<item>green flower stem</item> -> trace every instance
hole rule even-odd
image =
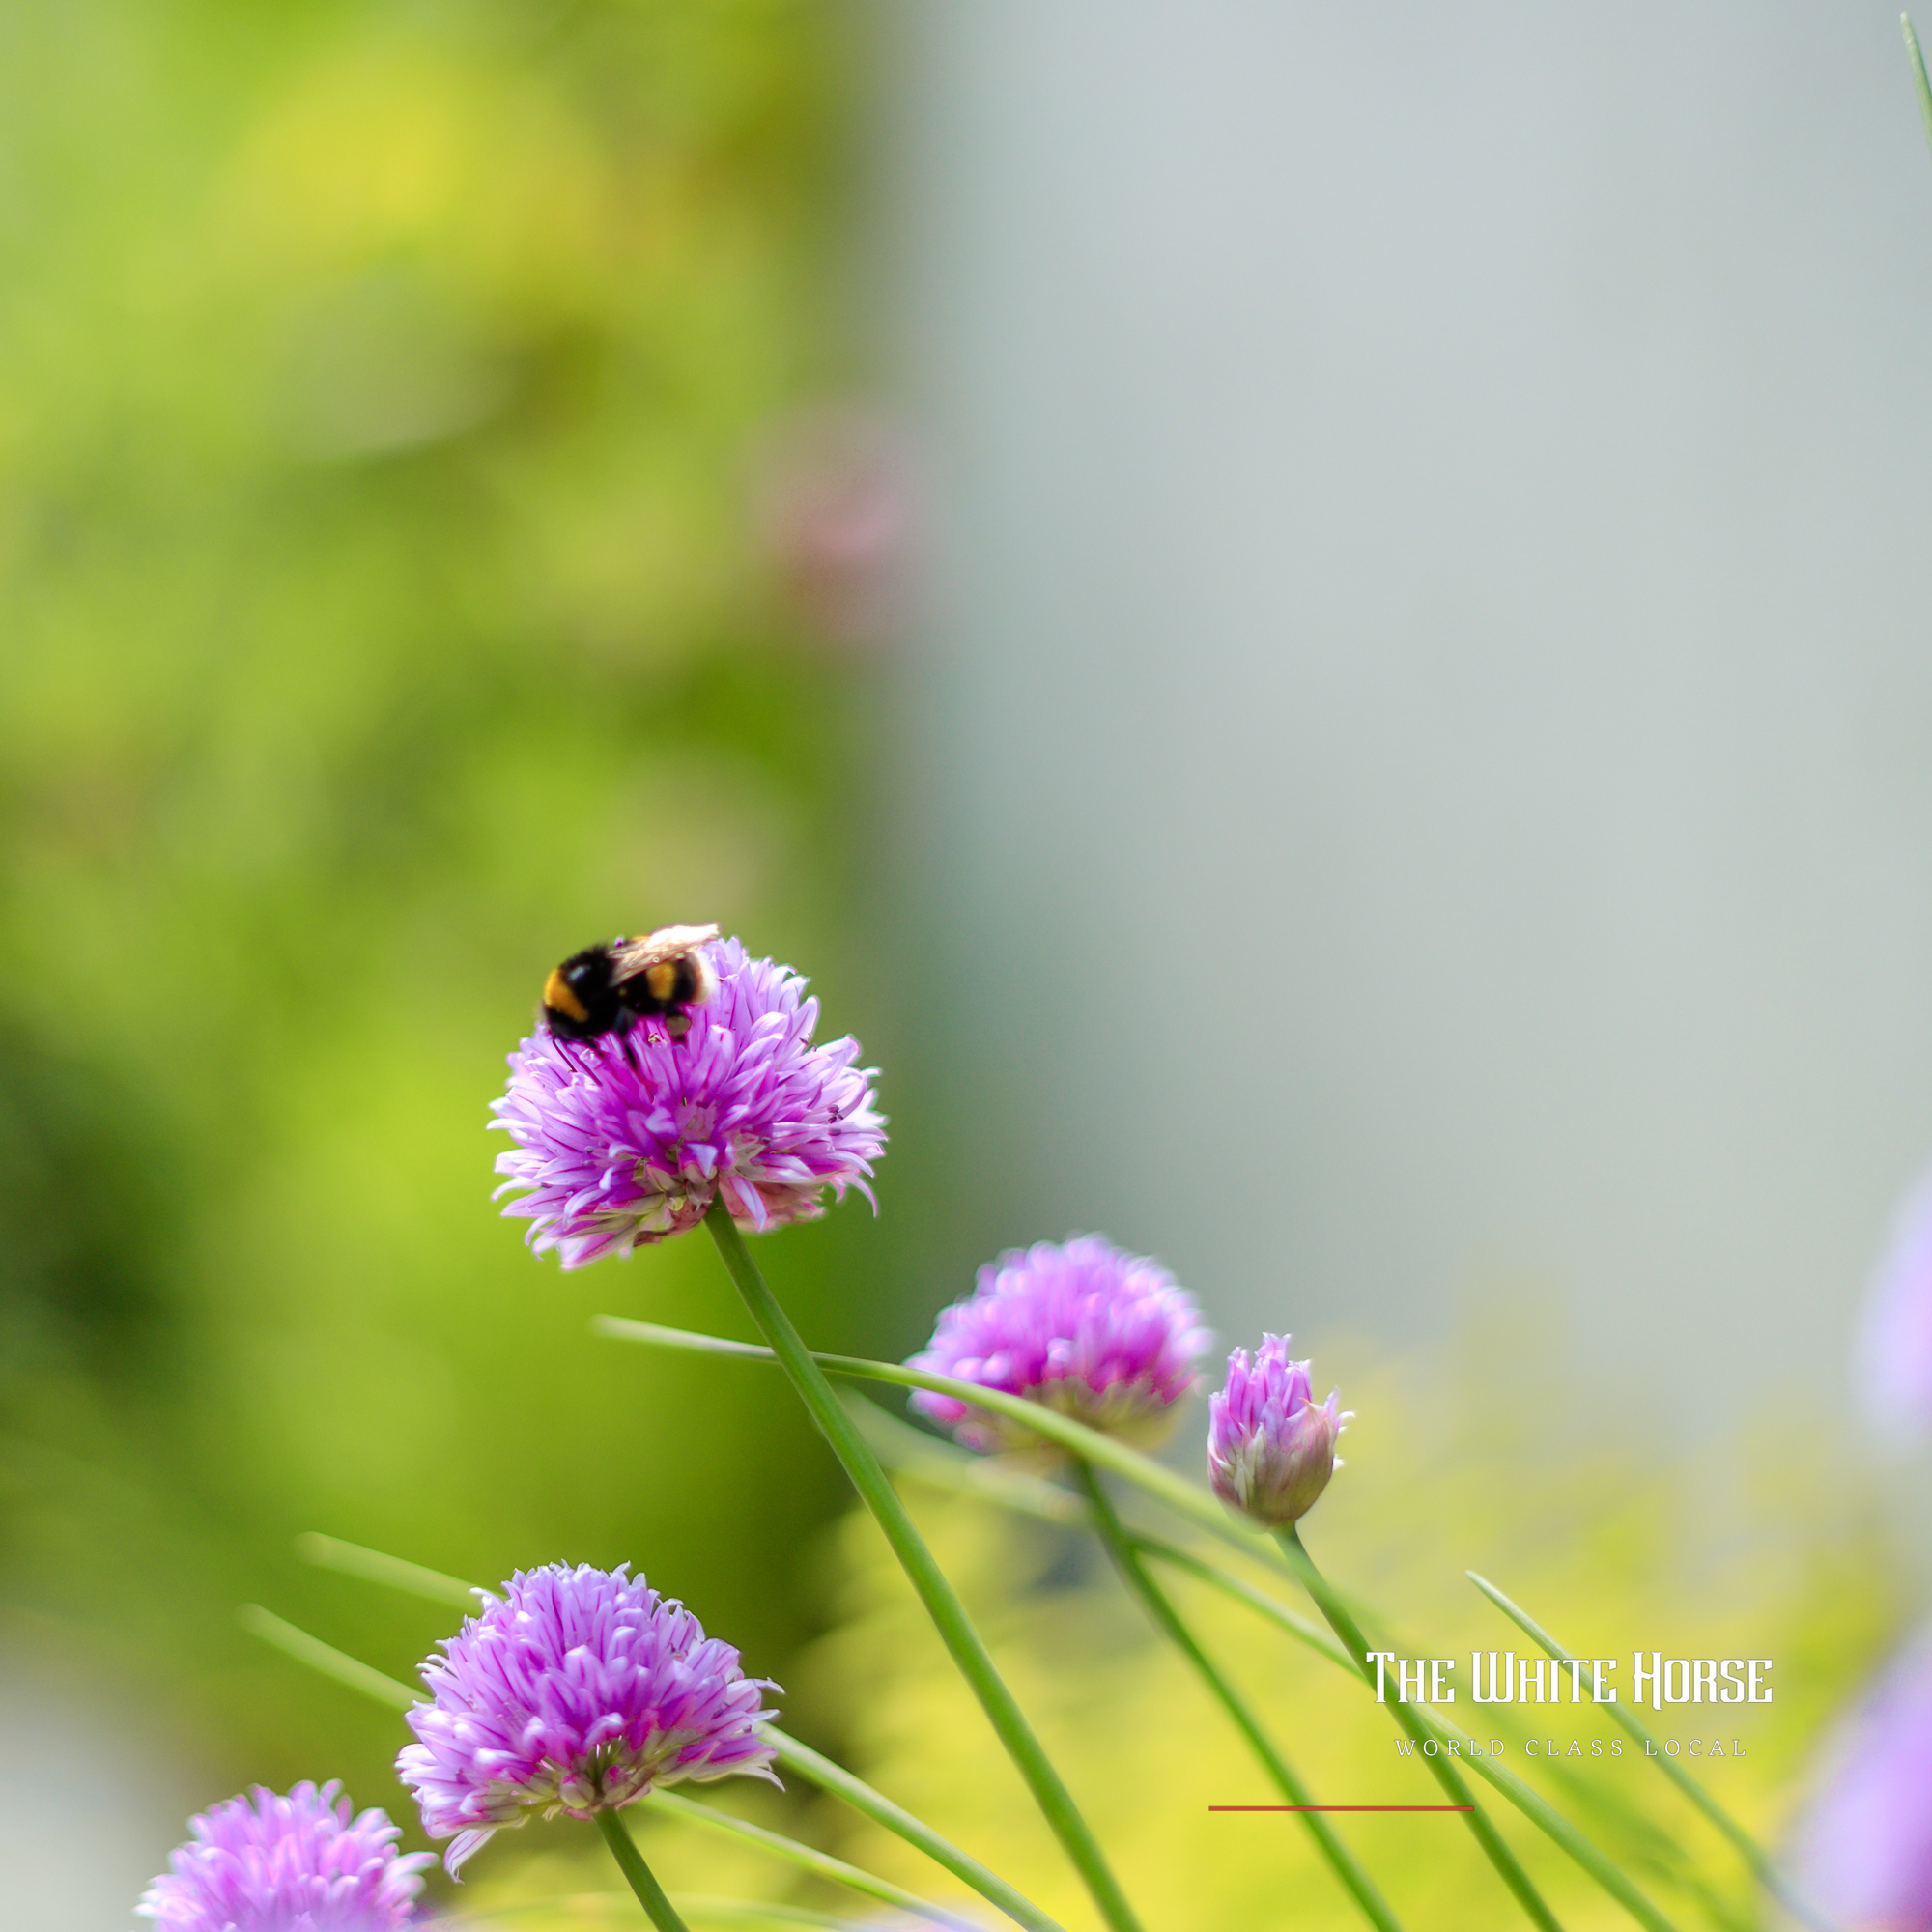
[[[1060,1447],[1119,1475],[1252,1556],[1272,1563],[1275,1553],[1272,1542],[1228,1511],[1213,1496],[1165,1465],[1067,1416],[1007,1392],[896,1364],[816,1351],[806,1358],[816,1367],[839,1375],[941,1393],[1016,1421]],[[592,1330],[611,1338],[658,1347],[768,1362],[781,1359],[772,1349],[600,1314],[592,1319]]]
[[[1042,1748],[880,1464],[771,1292],[720,1196],[706,1213],[706,1222],[724,1264],[771,1349],[888,1540],[950,1652],[1112,1932],[1140,1932],[1139,1924],[1097,1842]]]
[[[315,1532],[307,1532],[295,1538],[296,1553],[308,1563],[460,1608],[470,1615],[478,1612],[479,1599],[490,1595],[448,1576],[414,1563]]]
[[[838,1391],[853,1421],[889,1469],[956,1494],[968,1495],[1060,1526],[1091,1528],[1092,1514],[1080,1499],[1060,1484],[1003,1465],[1017,1459],[978,1454],[909,1424],[856,1389],[844,1388]]]
[[[927,1388],[1009,1416],[1089,1462],[1107,1467],[1250,1555],[1272,1555],[1274,1547],[1235,1520],[1208,1492],[1189,1484],[1172,1470],[1067,1417],[1001,1391],[866,1358],[820,1354],[813,1359],[834,1373],[903,1386]],[[1664,1932],[1669,1924],[1603,1853],[1527,1786],[1481,1757],[1471,1766],[1654,1932]],[[654,1346],[766,1362],[776,1359],[770,1349],[608,1316],[593,1317],[592,1329],[609,1337]],[[1365,1673],[1350,1653],[1336,1653],[1302,1620],[1260,1591],[1182,1551],[1151,1548],[1151,1539],[1138,1539],[1163,1560],[1178,1561],[1247,1602],[1292,1634],[1331,1656],[1359,1678]],[[975,1485],[984,1499],[1060,1519],[1061,1512],[1006,1485]],[[1520,1875],[1520,1868],[1482,1813],[1471,1812],[1472,1830]],[[1357,1651],[1369,1650],[1341,1594],[1324,1578],[1320,1582],[1334,1611],[1346,1619]],[[1313,1566],[1296,1540],[1294,1549],[1281,1548],[1304,1582]],[[1531,1918],[1544,1926],[1555,1924],[1539,1897]],[[1454,1769],[1431,1759],[1437,1776]],[[1444,1725],[1437,1742],[1454,1730]]]
[[[1928,80],[1926,66],[1918,38],[1907,14],[1902,13],[1900,16],[1902,30],[1915,76],[1928,144],[1932,144],[1932,80]]]
[[[1094,1526],[1094,1513],[1067,1491],[1035,1478],[1005,1471],[913,1429],[856,1394],[847,1400],[861,1425],[895,1466],[951,1491],[1061,1525]],[[1671,1923],[1607,1856],[1533,1789],[1482,1752],[1468,1756],[1467,1764],[1651,1932],[1676,1932]],[[1262,1589],[1206,1558],[1138,1531],[1127,1530],[1126,1539],[1136,1551],[1220,1589],[1352,1676],[1360,1677],[1351,1658],[1328,1629],[1311,1622]],[[1454,1741],[1459,1756],[1471,1750],[1474,1741],[1427,1705],[1415,1705],[1415,1713],[1442,1744]]]
[[[851,1932],[851,1919],[784,1903],[741,1899],[705,1894],[680,1894],[676,1902],[689,1919],[729,1925],[795,1925],[821,1928],[821,1932]]]
[[[1059,1924],[993,1872],[840,1766],[773,1727],[766,1726],[763,1737],[775,1747],[780,1765],[849,1803],[853,1807],[914,1846],[1031,1932],[1064,1932]]]
[[[1411,1706],[1417,1718],[1441,1744],[1453,1741],[1467,1764],[1651,1932],[1677,1932],[1674,1926],[1604,1852],[1520,1777],[1474,1748],[1474,1740],[1428,1705]],[[1307,1621],[1251,1584],[1188,1552],[1162,1547],[1149,1549],[1158,1560],[1176,1565],[1232,1596],[1358,1678],[1351,1657],[1327,1632],[1314,1630]]]
[[[1672,1922],[1629,1880],[1617,1864],[1529,1785],[1475,1747],[1474,1740],[1428,1705],[1413,1705],[1414,1716],[1440,1744],[1453,1743],[1463,1761],[1546,1835],[1650,1932],[1677,1932]],[[1146,1552],[1226,1592],[1346,1670],[1360,1678],[1351,1657],[1329,1632],[1319,1629],[1250,1583],[1191,1553],[1146,1539],[1137,1539]]]
[[[1293,1806],[1309,1807],[1314,1802],[1305,1786],[1275,1747],[1241,1695],[1203,1649],[1171,1602],[1151,1576],[1094,1470],[1084,1460],[1075,1460],[1072,1470],[1092,1508],[1094,1524],[1122,1578],[1159,1629],[1186,1658],[1250,1747],[1283,1798]],[[1401,1932],[1401,1926],[1384,1899],[1324,1817],[1305,1808],[1298,1814],[1323,1859],[1378,1932]]]
[[[1795,1889],[1763,1846],[1718,1803],[1705,1786],[1672,1758],[1656,1748],[1657,1739],[1619,1697],[1600,1707],[1630,1736],[1646,1747],[1646,1753],[1663,1775],[1743,1857],[1757,1878],[1799,1918],[1815,1932],[1836,1932],[1835,1923]],[[1577,1662],[1571,1653],[1497,1587],[1474,1571],[1466,1572],[1471,1583],[1548,1655],[1563,1665]]]
[[[1478,1806],[1455,1765],[1439,1754],[1426,1755],[1427,1766],[1454,1804],[1470,1806],[1464,1818],[1482,1849],[1530,1919],[1545,1932],[1562,1932],[1558,1922],[1492,1822]],[[1351,1614],[1306,1551],[1293,1523],[1277,1532],[1283,1551],[1350,1656],[1357,1675],[1366,1683],[1370,1678],[1367,1661],[1371,1651]],[[1420,1746],[1431,1735],[1415,1711],[1399,1696],[1389,1702],[1405,1731]]]
[[[669,1790],[658,1790],[642,1801],[654,1809],[757,1845],[805,1870],[953,1932],[983,1932],[981,1925],[950,1912],[895,1884],[794,1839]]]
[[[614,1810],[601,1809],[595,1813],[595,1824],[629,1885],[658,1932],[688,1932],[688,1928],[647,1865],[625,1826]]]
[[[783,1903],[738,1899],[705,1894],[680,1894],[676,1901],[688,1919],[718,1924],[761,1926],[793,1925],[821,1928],[823,1932],[852,1932],[852,1919]]]
[[[1650,1932],[1678,1932],[1678,1928],[1629,1880],[1615,1862],[1526,1783],[1477,1748],[1475,1740],[1427,1707],[1414,1707],[1416,1717],[1438,1742],[1455,1742],[1471,1769],[1533,1823]]]
[[[821,1932],[851,1932],[852,1920],[786,1903],[680,1892],[671,1901],[690,1922],[751,1926],[796,1925],[816,1928]],[[588,1906],[620,1900],[623,1893],[578,1893],[520,1900],[512,1904],[463,1911],[439,1918],[435,1922],[439,1932],[454,1932],[454,1928],[497,1923],[535,1914],[561,1919],[574,1913],[581,1916]]]
[[[1343,1669],[1359,1676],[1351,1657],[1331,1632],[1315,1624],[1280,1603],[1268,1593],[1198,1555],[1151,1538],[1135,1537],[1142,1550],[1167,1566],[1182,1570],[1253,1608],[1276,1626]]]
[[[1095,1514],[1081,1498],[1056,1483],[1000,1466],[1003,1460],[971,1453],[910,1426],[857,1392],[845,1392],[846,1407],[889,1467],[938,1488],[1063,1527],[1095,1528]],[[1199,1555],[1148,1533],[1123,1526],[1122,1533],[1135,1551],[1194,1576],[1247,1604],[1344,1669],[1353,1670],[1350,1658],[1328,1629],[1293,1611],[1263,1590]]]
[[[237,1614],[243,1627],[283,1653],[392,1710],[403,1711],[421,1701],[423,1693],[338,1650],[254,1604],[241,1605]]]
[[[893,1364],[821,1353],[814,1360],[833,1373],[902,1386],[931,1389],[1009,1417],[1093,1463],[1108,1468],[1250,1555],[1272,1556],[1275,1547],[1237,1521],[1208,1492],[1157,1463],[1064,1415],[1007,1393]],[[1654,1932],[1666,1932],[1669,1924],[1599,1850],[1534,1792],[1481,1757],[1471,1766]],[[592,1329],[609,1337],[653,1346],[770,1362],[774,1352],[761,1347],[608,1316],[593,1317]],[[1331,1655],[1301,1619],[1262,1593],[1191,1556],[1163,1548],[1158,1553],[1217,1581],[1297,1637]],[[1556,1923],[1486,1817],[1477,1810],[1467,1815],[1487,1852],[1492,1844],[1537,1904],[1533,1911],[1516,1884],[1510,1886],[1535,1922],[1548,1928]],[[1359,1678],[1365,1674],[1352,1654],[1369,1650],[1341,1594],[1321,1577],[1326,1602],[1317,1601],[1339,1635],[1338,1614],[1352,1634],[1352,1650],[1335,1658]],[[1280,1551],[1305,1582],[1314,1566],[1297,1541]],[[987,1483],[978,1492],[1012,1508],[1029,1505]],[[1430,1758],[1438,1778],[1454,1768]],[[1456,1803],[1469,1803],[1465,1785]],[[1444,1725],[1437,1741],[1453,1733]]]

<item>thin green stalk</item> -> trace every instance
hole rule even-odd
[[[1275,1550],[1268,1539],[1230,1513],[1213,1496],[1165,1465],[1067,1416],[1004,1391],[897,1364],[817,1351],[805,1356],[810,1365],[835,1374],[941,1393],[1014,1420],[1060,1447],[1119,1475],[1251,1555],[1271,1562]],[[593,1331],[611,1338],[657,1347],[767,1362],[782,1359],[771,1349],[602,1314],[591,1319]]]
[[[1630,1881],[1621,1868],[1530,1786],[1477,1748],[1475,1740],[1427,1707],[1413,1707],[1418,1720],[1441,1743],[1453,1742],[1463,1752],[1470,1770],[1484,1778],[1576,1862],[1650,1932],[1678,1932],[1674,1924]]]
[[[953,1932],[983,1932],[983,1928],[893,1883],[774,1831],[668,1790],[659,1790],[642,1802],[652,1808],[753,1843],[819,1877],[843,1886]]]
[[[624,1824],[613,1809],[599,1809],[595,1814],[595,1823],[629,1886],[659,1932],[688,1932],[688,1928],[644,1861]]]
[[[764,1926],[776,1924],[819,1928],[819,1932],[851,1932],[852,1920],[786,1903],[684,1892],[672,1895],[672,1903],[690,1922]],[[437,1918],[438,1932],[454,1932],[454,1928],[491,1924],[535,1914],[553,1917],[582,1916],[589,1909],[620,1901],[625,1894],[577,1892],[522,1900],[510,1904],[461,1911]]]
[[[259,1605],[248,1604],[239,1606],[238,1617],[245,1629],[300,1662],[394,1710],[406,1710],[422,1700],[422,1693],[322,1641]]]
[[[1629,1735],[1646,1747],[1646,1753],[1659,1769],[1741,1855],[1760,1881],[1797,1917],[1815,1932],[1838,1932],[1835,1924],[1795,1888],[1768,1853],[1679,1762],[1657,1748],[1657,1739],[1621,1699],[1613,1697],[1601,1707]],[[1473,1571],[1466,1571],[1469,1579],[1498,1609],[1559,1664],[1576,1663],[1574,1656],[1494,1584]]]
[[[1151,1576],[1094,1470],[1084,1460],[1075,1460],[1073,1471],[1091,1506],[1094,1525],[1120,1574],[1158,1628],[1185,1657],[1245,1740],[1285,1800],[1300,1809],[1298,1816],[1332,1871],[1378,1932],[1401,1932],[1401,1926],[1384,1899],[1324,1817],[1307,1808],[1315,1802],[1295,1773],[1279,1752],[1241,1695],[1203,1649],[1171,1602]]]
[[[1247,1605],[1316,1652],[1352,1674],[1358,1675],[1351,1657],[1330,1632],[1311,1623],[1258,1587],[1193,1553],[1150,1538],[1135,1536],[1135,1542],[1144,1552],[1172,1567],[1179,1568]]]
[[[781,1902],[747,1900],[705,1894],[683,1893],[675,1900],[688,1918],[713,1923],[760,1925],[782,1924],[821,1928],[821,1932],[851,1932],[852,1920]]]
[[[1061,1526],[1091,1527],[1091,1514],[1079,1498],[1055,1482],[1004,1465],[1015,1459],[979,1454],[903,1421],[857,1389],[839,1389],[840,1399],[863,1435],[890,1470],[914,1476],[931,1486],[988,1501]]]
[[[493,1595],[435,1570],[316,1532],[305,1532],[295,1539],[297,1553],[310,1564],[384,1584],[412,1595],[456,1606],[473,1615],[479,1608],[479,1599]]]
[[[762,1734],[775,1748],[779,1764],[844,1800],[853,1807],[915,1846],[1030,1932],[1064,1932],[1058,1923],[992,1871],[840,1766],[769,1725]]]
[[[1010,1510],[1061,1524],[1094,1525],[1094,1512],[1069,1492],[1034,1478],[1000,1472],[892,1417],[856,1395],[848,1403],[868,1434],[906,1472]],[[1529,1785],[1474,1748],[1473,1740],[1427,1705],[1416,1705],[1416,1714],[1443,1745],[1451,1742],[1473,1769],[1650,1932],[1675,1932],[1675,1927],[1605,1853]],[[1126,1539],[1138,1552],[1192,1576],[1231,1596],[1352,1676],[1361,1675],[1332,1632],[1299,1615],[1266,1592],[1199,1554],[1130,1529]]]
[[[1094,1528],[1094,1513],[1080,1497],[1055,1483],[1001,1466],[1001,1459],[975,1454],[912,1427],[854,1391],[843,1397],[849,1413],[891,1468],[941,1489],[1063,1527]],[[1254,1585],[1196,1554],[1145,1532],[1123,1526],[1122,1533],[1136,1551],[1186,1572],[1238,1598],[1344,1669],[1353,1669],[1349,1657],[1329,1630],[1297,1614]]]
[[[1476,1749],[1472,1739],[1429,1705],[1415,1705],[1415,1716],[1442,1743],[1453,1741],[1469,1765],[1651,1932],[1675,1932],[1675,1927],[1600,1849],[1530,1786]],[[1252,1584],[1187,1551],[1137,1538],[1145,1551],[1206,1581],[1245,1605],[1351,1674],[1359,1676],[1350,1657],[1328,1632],[1321,1631]]]
[[[1473,1796],[1454,1766],[1438,1753],[1425,1757],[1430,1770],[1454,1804],[1470,1806],[1464,1817],[1483,1851],[1532,1921],[1546,1932],[1562,1932],[1558,1922],[1490,1819],[1474,1802]],[[1370,1649],[1351,1614],[1306,1551],[1293,1523],[1277,1532],[1285,1554],[1350,1656],[1357,1675],[1367,1682]],[[1414,1710],[1399,1696],[1389,1700],[1400,1723],[1419,1747],[1430,1734]]]
[[[822,1928],[822,1932],[854,1932],[852,1919],[783,1903],[679,1893],[676,1901],[688,1918],[705,1922],[735,1925],[794,1925]]]
[[[1088,1461],[1109,1468],[1248,1554],[1271,1555],[1275,1546],[1236,1521],[1211,1495],[1157,1463],[1073,1420],[1018,1397],[949,1378],[867,1359],[821,1353],[812,1358],[830,1372],[902,1386],[928,1388],[1008,1416]],[[1472,1766],[1653,1932],[1670,1932],[1669,1922],[1623,1876],[1611,1861],[1533,1791],[1484,1759]],[[603,1315],[591,1322],[596,1333],[651,1346],[767,1362],[777,1359],[768,1348]],[[1304,1641],[1312,1640],[1302,1621],[1259,1592],[1203,1564],[1199,1574],[1210,1576]],[[1357,1650],[1369,1650],[1342,1594],[1322,1578],[1324,1616],[1332,1609],[1346,1619]],[[1481,1811],[1474,1811],[1471,1826],[1488,1850],[1492,1842],[1519,1874],[1521,1870]],[[1296,1551],[1281,1548],[1299,1576],[1313,1567],[1297,1541]],[[986,1484],[980,1492],[1009,1507],[1030,1507]],[[1546,1927],[1555,1924],[1539,1897],[1531,1918]],[[1430,1764],[1439,1779],[1454,1770],[1432,1757]],[[1365,1674],[1350,1656],[1339,1660],[1358,1677]],[[1173,1551],[1185,1567],[1201,1560]],[[1469,1802],[1465,1785],[1458,1804]]]
[[[1927,133],[1928,145],[1932,145],[1932,80],[1928,80],[1926,64],[1908,14],[1902,13],[1900,16],[1902,30],[1916,79],[1922,119]]]
[[[1033,1731],[881,1466],[762,1277],[721,1196],[707,1212],[706,1221],[723,1261],[767,1342],[888,1540],[950,1652],[1112,1932],[1140,1932],[1139,1924],[1097,1842]]]

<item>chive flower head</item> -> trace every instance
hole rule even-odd
[[[1793,1872],[1803,1893],[1846,1926],[1896,1928],[1896,1932],[1932,1932],[1932,1786],[1926,1771],[1932,1760],[1932,1630],[1927,1630],[1884,1670],[1868,1694],[1828,1738],[1822,1755],[1823,1773],[1793,1845]]]
[[[1932,1176],[1921,1180],[1897,1213],[1888,1248],[1874,1275],[1853,1344],[1853,1390],[1865,1421],[1885,1445],[1902,1449],[1932,1435]]]
[[[431,1854],[398,1854],[398,1830],[379,1808],[355,1816],[337,1780],[320,1786],[304,1781],[283,1796],[262,1788],[217,1804],[188,1821],[192,1838],[170,1856],[170,1872],[155,1879],[136,1910],[166,1932],[389,1932],[416,1922],[413,1908]]]
[[[1335,1390],[1321,1406],[1313,1404],[1308,1362],[1290,1359],[1287,1336],[1266,1335],[1252,1358],[1243,1348],[1230,1353],[1225,1388],[1211,1396],[1208,1454],[1211,1487],[1224,1501],[1271,1528],[1294,1522],[1314,1505],[1340,1463],[1334,1453],[1337,1438],[1351,1414],[1338,1411]]]
[[[873,1069],[857,1066],[860,1048],[850,1037],[814,1046],[817,1000],[804,997],[805,980],[768,959],[752,961],[739,942],[727,938],[705,949],[719,980],[712,998],[688,1009],[689,1029],[676,1038],[662,1018],[639,1017],[626,1029],[588,1039],[567,1039],[539,1029],[511,1055],[509,1088],[492,1109],[514,1145],[496,1158],[509,1215],[529,1219],[526,1239],[537,1252],[555,1249],[567,1268],[662,1240],[696,1226],[715,1198],[723,1197],[734,1220],[756,1232],[820,1214],[828,1186],[839,1198],[850,1185],[872,1199],[868,1180],[885,1144],[884,1118],[874,1108]]]
[[[1158,1262],[1127,1254],[1096,1235],[1008,1252],[979,1271],[974,1294],[941,1312],[931,1343],[908,1365],[1030,1399],[1092,1426],[1150,1447],[1165,1435],[1177,1405],[1196,1385],[1198,1361],[1210,1342],[1195,1301]],[[1041,1440],[1026,1427],[950,1396],[920,1389],[911,1398],[913,1407],[952,1429],[960,1441],[982,1452],[1037,1448]]]
[[[444,1861],[452,1874],[498,1829],[523,1825],[534,1813],[581,1818],[626,1805],[660,1786],[745,1773],[767,1775],[774,1752],[758,1727],[777,1714],[761,1707],[761,1692],[778,1687],[743,1676],[736,1648],[706,1635],[695,1616],[626,1572],[555,1564],[519,1573],[420,1667],[431,1697],[406,1714],[418,1742],[402,1748],[396,1770],[416,1796],[429,1836],[453,1839]]]

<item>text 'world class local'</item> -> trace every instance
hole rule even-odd
[[[1565,1743],[1552,1739],[1528,1738],[1521,1743],[1522,1753],[1529,1758],[1579,1757],[1622,1757],[1627,1754],[1654,1757],[1733,1758],[1746,1755],[1743,1741],[1734,1737],[1727,1746],[1722,1738],[1644,1740],[1640,1751],[1634,1747],[1627,1752],[1624,1739],[1596,1737],[1582,1739],[1572,1737]],[[1492,1738],[1485,1750],[1483,1740],[1428,1738],[1418,1746],[1412,1738],[1399,1737],[1394,1740],[1398,1755],[1412,1756],[1419,1750],[1426,1756],[1499,1757],[1507,1754],[1505,1741]]]

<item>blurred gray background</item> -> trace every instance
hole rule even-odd
[[[955,1046],[949,1076],[974,1110],[961,1164],[1025,1203],[1027,1237],[1095,1226],[1171,1260],[1233,1341],[1267,1325],[1426,1339],[1466,1299],[1536,1297],[1618,1395],[1694,1426],[1806,1381],[1840,1399],[1846,1333],[1894,1203],[1932,1154],[1932,687],[1922,547],[1932,485],[1932,173],[1893,11],[1880,4],[1308,6],[1258,0],[923,0],[899,17],[887,271],[898,298],[905,389],[930,450],[937,528],[929,638],[906,688],[897,757],[914,799],[903,862],[925,900]],[[1031,960],[1052,994],[1031,1001],[1014,975]]]

